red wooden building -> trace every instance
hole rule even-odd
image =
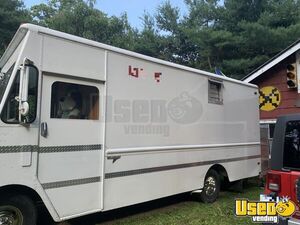
[[[271,148],[274,129],[274,125],[278,116],[287,114],[300,113],[300,40],[299,40],[259,67],[243,79],[244,81],[258,85],[260,94],[259,99],[260,115],[261,133],[262,153],[263,161],[262,159],[263,169],[267,166],[269,152]]]

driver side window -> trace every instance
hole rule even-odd
[[[20,79],[20,71],[18,71],[13,84],[11,88],[10,92],[8,96],[3,110],[1,118],[3,122],[8,123],[18,123],[18,116],[19,116],[18,112],[19,102],[14,98],[19,95]]]
[[[1,118],[4,123],[13,124],[18,124],[19,122],[19,103],[16,97],[19,96],[20,78],[20,71],[18,71],[11,89],[6,101],[1,117]],[[38,78],[38,72],[36,68],[31,66],[29,68],[29,79],[28,96],[29,112],[27,116],[23,117],[22,116],[22,121],[26,120],[27,123],[31,123],[35,121],[36,117],[37,107],[37,100]]]

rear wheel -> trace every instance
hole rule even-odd
[[[0,198],[0,225],[36,225],[37,215],[36,209],[34,204],[32,200],[28,197],[24,195],[8,195]]]
[[[204,185],[202,191],[200,195],[200,199],[204,202],[206,203],[210,203],[215,202],[219,194],[220,190],[220,177],[218,173],[214,170],[213,169],[209,170],[205,178]]]

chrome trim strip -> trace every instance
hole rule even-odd
[[[105,179],[106,179],[129,176],[141,174],[151,173],[156,172],[165,171],[177,169],[181,169],[186,168],[195,167],[213,164],[217,164],[224,163],[240,161],[261,158],[261,155],[255,155],[251,156],[242,157],[234,158],[217,160],[205,161],[190,163],[173,165],[157,167],[148,168],[133,170],[116,172],[108,173],[105,174]]]
[[[30,145],[10,146],[0,146],[0,154],[7,153],[15,153],[30,152],[49,153],[66,152],[70,152],[89,151],[95,151],[103,149],[101,144],[99,145],[88,145],[60,146],[40,147],[36,145]]]
[[[79,179],[70,180],[55,182],[51,182],[42,184],[42,187],[45,189],[52,189],[65,187],[79,185],[87,184],[92,183],[101,182],[101,177],[99,176],[100,177],[95,177]]]
[[[14,153],[31,152],[37,152],[38,150],[38,146],[32,145],[24,145],[20,146],[0,146],[0,154],[5,153]]]
[[[75,145],[73,146],[57,146],[41,147],[39,148],[39,152],[42,153],[50,153],[67,152],[73,152],[86,151],[90,151],[101,150],[102,148],[102,146],[100,145]]]
[[[248,143],[236,143],[220,144],[216,144],[196,145],[186,145],[166,146],[143,147],[131,148],[121,148],[111,149],[107,149],[106,154],[108,155],[117,154],[134,153],[153,152],[151,151],[156,152],[170,150],[178,150],[191,149],[210,148],[232,147],[254,146],[259,145],[260,145],[260,142],[250,142]]]

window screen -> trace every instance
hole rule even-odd
[[[223,104],[222,87],[222,82],[217,81],[209,80],[208,90],[208,101],[209,103],[218,104]]]
[[[56,82],[52,84],[51,105],[51,118],[72,119],[76,119],[99,120],[99,91],[97,87],[91,86],[75,84],[73,83]]]
[[[283,162],[283,166],[289,168],[293,168],[300,169],[300,148],[299,144],[300,134],[300,121],[291,121],[287,123],[285,135],[284,152]]]

